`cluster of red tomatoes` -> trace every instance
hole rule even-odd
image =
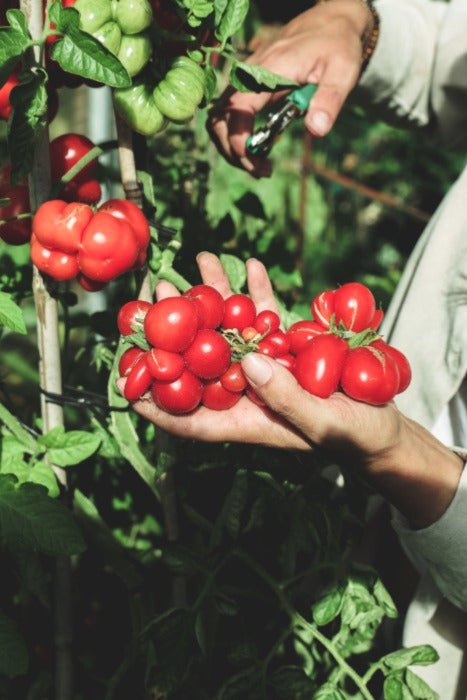
[[[375,307],[374,297],[369,289],[360,283],[347,283],[335,290],[328,290],[317,296],[311,304],[314,320],[297,321],[286,331],[280,330],[280,318],[274,311],[266,310],[257,313],[253,301],[245,294],[234,294],[224,300],[216,289],[208,285],[196,285],[179,297],[170,297],[157,302],[129,301],[121,307],[117,320],[119,331],[133,345],[122,354],[119,364],[119,375],[126,378],[124,397],[133,402],[149,391],[157,406],[174,414],[190,412],[200,404],[214,410],[227,409],[235,405],[245,393],[251,401],[261,404],[261,400],[249,385],[241,366],[241,358],[249,352],[257,352],[271,357],[292,372],[301,386],[314,395],[324,398],[339,390],[355,399],[376,405],[386,403],[408,386],[411,376],[409,363],[403,354],[383,341],[376,331],[384,314]]]
[[[32,221],[31,217],[23,218],[15,218],[30,212],[29,188],[26,181],[14,185],[10,184],[10,166],[9,164],[0,171],[0,197],[10,200],[6,205],[0,208],[0,221],[5,221],[0,227],[0,238],[11,245],[22,245],[30,240],[32,228]],[[65,175],[84,157],[96,146],[90,139],[83,135],[75,133],[65,133],[53,139],[50,143],[51,180],[55,184]],[[99,161],[95,157],[62,188],[58,195],[62,199],[68,202],[83,202],[91,205],[99,202],[102,195],[100,183],[92,176]]]
[[[88,291],[96,291],[103,288],[109,281],[126,272],[143,264],[146,258],[146,252],[150,237],[150,231],[148,221],[140,209],[130,201],[121,199],[113,199],[105,202],[95,211],[87,204],[80,202],[69,203],[63,200],[56,199],[47,201],[38,208],[33,220],[33,232],[31,236],[31,259],[38,269],[53,278],[60,281],[76,278],[80,285]]]

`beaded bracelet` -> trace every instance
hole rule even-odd
[[[362,63],[361,74],[365,70],[372,55],[376,47],[379,36],[380,28],[380,20],[379,15],[375,8],[372,0],[357,0],[367,8],[371,15],[372,21],[368,23],[364,33],[361,38],[362,44]],[[316,4],[321,4],[332,0],[316,0]]]

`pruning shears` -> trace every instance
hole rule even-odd
[[[279,136],[294,120],[301,117],[305,113],[312,98],[318,87],[316,84],[308,84],[303,87],[293,90],[277,108],[269,113],[265,125],[259,128],[247,139],[246,146],[249,152],[254,155],[264,157],[268,155]]]

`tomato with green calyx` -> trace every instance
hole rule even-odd
[[[299,384],[310,393],[322,398],[327,398],[338,389],[345,360],[349,351],[349,346],[345,340],[333,334],[318,335],[307,342],[297,355],[294,367],[294,374]]]
[[[142,300],[133,300],[124,304],[120,309],[117,316],[117,326],[120,334],[126,336],[134,333],[143,328],[144,319],[147,313],[152,307],[152,303]]]
[[[191,372],[185,369],[179,377],[174,382],[158,382],[157,380],[152,384],[151,393],[153,399],[157,406],[163,410],[175,414],[181,414],[191,412],[200,404],[203,391],[203,385],[200,379]]]
[[[375,348],[370,345],[350,350],[344,362],[340,381],[342,390],[353,399],[374,405],[382,405],[392,400],[398,390],[400,381],[399,371],[393,358],[381,348]]]
[[[30,250],[32,263],[40,270],[51,277],[59,281],[64,281],[72,279],[76,277],[79,271],[77,255],[63,252],[46,247],[39,242],[33,233],[31,236],[31,246]]]
[[[92,209],[88,205],[81,203],[68,203],[62,200],[49,200],[42,204],[38,209],[33,219],[33,230],[38,242],[50,249],[60,250],[65,253],[77,253],[80,245],[83,232],[94,216]]]
[[[79,266],[82,273],[91,279],[103,282],[107,282],[132,269],[137,260],[139,249],[137,238],[131,226],[125,221],[117,218],[105,211],[98,211],[82,233],[78,254]]]
[[[202,67],[193,60],[185,56],[179,56],[172,61],[168,70],[163,78],[154,89],[154,102],[162,114],[174,122],[184,122],[192,118],[204,95],[205,85],[205,73]]]
[[[118,88],[113,91],[113,100],[115,108],[118,113],[127,124],[136,132],[145,136],[151,136],[163,130],[168,125],[168,120],[161,112],[156,105],[153,95],[153,87],[149,85],[143,80],[133,81],[133,85],[127,88]]]

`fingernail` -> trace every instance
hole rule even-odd
[[[267,383],[272,376],[272,369],[269,363],[262,357],[259,354],[251,352],[244,357],[242,361],[242,367],[247,378],[254,387],[260,387]]]
[[[324,135],[329,131],[331,124],[330,118],[327,113],[320,111],[313,113],[308,121],[308,124],[312,130],[316,133],[320,135]]]

